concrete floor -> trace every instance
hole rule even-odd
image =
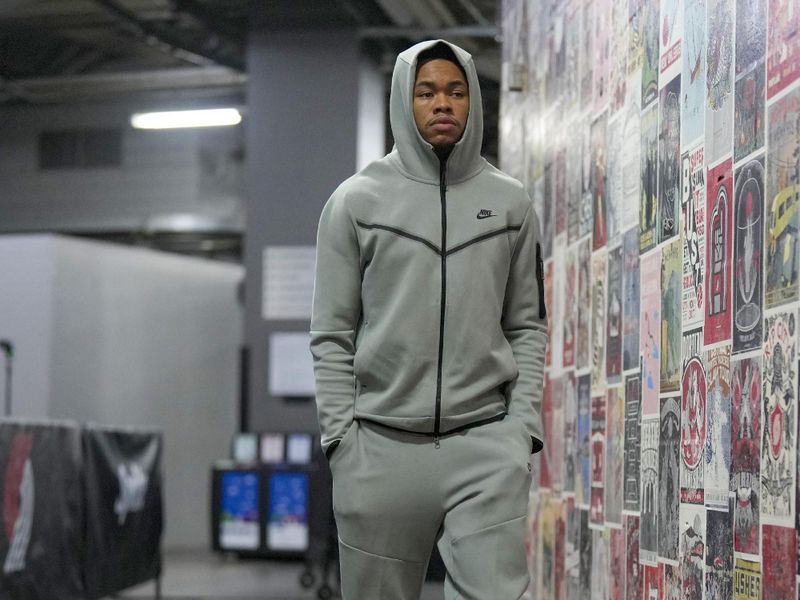
[[[170,552],[165,554],[162,584],[162,600],[317,600],[315,589],[305,591],[299,584],[299,576],[303,569],[302,565],[292,562],[240,560],[232,556],[224,556],[202,551],[188,552]],[[155,585],[151,582],[129,589],[117,596],[117,600],[149,600],[155,598]],[[441,583],[427,583],[419,600],[443,600],[443,593]]]

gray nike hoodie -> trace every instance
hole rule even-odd
[[[390,100],[390,118],[395,144],[392,151],[340,184],[324,206],[318,228],[316,274],[311,329],[318,415],[323,449],[329,457],[355,419],[364,419],[407,431],[438,436],[512,415],[525,424],[534,452],[542,449],[541,400],[547,333],[539,223],[523,185],[489,164],[480,155],[483,121],[479,83],[471,54],[448,42],[468,76],[470,103],[466,131],[443,164],[415,126],[412,103],[418,54],[442,40],[418,43],[398,56],[393,75]]]

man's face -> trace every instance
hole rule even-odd
[[[469,112],[469,89],[462,73],[458,66],[449,60],[437,59],[426,63],[418,70],[414,90],[413,109],[416,126],[424,139],[435,147],[452,145],[459,141],[465,129]]]

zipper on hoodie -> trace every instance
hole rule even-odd
[[[441,248],[441,280],[440,315],[438,357],[434,431],[436,448],[439,447],[442,384],[444,327],[446,300],[446,236],[447,224],[446,201],[446,160],[440,160],[440,179],[439,188],[440,192],[442,237]]]

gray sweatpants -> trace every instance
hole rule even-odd
[[[419,600],[433,543],[437,544],[447,571],[445,600],[519,600],[529,585],[524,539],[530,481],[530,438],[522,421],[508,415],[505,419],[441,437],[438,449],[430,436],[399,431],[367,421],[355,421],[331,457],[334,511],[338,528],[343,600]]]

